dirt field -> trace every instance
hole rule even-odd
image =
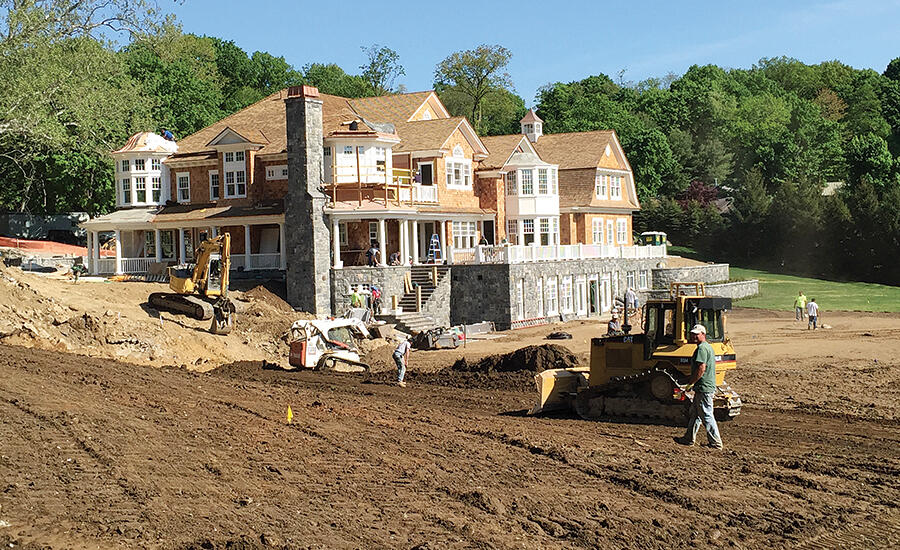
[[[163,354],[133,353],[128,362],[71,353],[92,348],[89,342],[55,352],[39,337],[16,333],[28,347],[0,344],[0,543],[18,548],[682,548],[895,548],[900,536],[900,316],[823,312],[822,320],[833,328],[812,333],[785,313],[737,309],[729,318],[729,330],[738,353],[739,367],[728,380],[747,403],[737,420],[720,425],[727,450],[685,449],[671,441],[682,430],[670,426],[582,421],[568,416],[534,418],[522,415],[533,401],[529,375],[521,373],[472,374],[448,369],[461,356],[470,361],[542,342],[550,327],[528,329],[456,350],[413,353],[409,387],[390,386],[389,347],[373,352],[374,373],[366,377],[287,372],[266,361],[286,363],[272,343],[273,325],[258,344],[255,334],[230,335],[225,347],[193,327],[180,326],[175,335],[155,336]],[[120,315],[140,330],[156,322],[149,313],[123,302],[138,284],[114,284]],[[552,327],[573,333],[573,340],[559,342],[583,360],[598,323],[578,322]],[[205,348],[226,366],[203,373],[188,359]],[[65,307],[58,297],[50,304],[27,302],[17,310]],[[74,314],[95,313],[87,295],[80,295]],[[31,284],[54,294],[57,283],[40,280]],[[106,343],[95,354],[113,358],[115,345]],[[189,352],[178,348],[196,337],[204,341]],[[295,415],[290,425],[284,420],[288,405]]]

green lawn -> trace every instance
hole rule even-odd
[[[793,300],[801,289],[808,298],[815,298],[823,311],[853,311],[900,312],[900,287],[875,284],[838,282],[779,274],[756,270],[730,267],[731,279],[760,279],[760,295],[736,302],[735,306],[782,310],[793,310]]]

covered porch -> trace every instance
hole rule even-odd
[[[368,265],[367,250],[373,246],[379,250],[377,266],[399,265],[444,264],[448,262],[448,255],[453,248],[473,248],[484,235],[493,244],[493,216],[475,216],[470,214],[430,213],[404,211],[372,212],[368,213],[329,211],[332,228],[332,265],[334,269]]]

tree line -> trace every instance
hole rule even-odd
[[[572,82],[547,84],[538,91],[534,104],[547,133],[615,129],[632,165],[643,209],[636,217],[636,228],[668,231],[672,242],[696,248],[706,257],[772,267],[800,273],[847,277],[892,283],[900,280],[900,242],[900,57],[881,73],[832,61],[811,65],[789,58],[763,59],[749,69],[726,69],[713,65],[693,66],[685,73],[631,83],[600,74]],[[110,210],[114,203],[113,166],[108,154],[137,130],[167,128],[181,138],[290,85],[310,84],[331,95],[361,97],[406,91],[397,81],[405,72],[397,52],[381,44],[362,47],[362,62],[355,75],[329,63],[309,63],[299,68],[268,52],[246,52],[228,39],[186,33],[151,0],[0,0],[0,206],[0,210],[46,213],[81,210],[95,214]],[[526,109],[506,69],[513,53],[500,45],[483,45],[450,54],[435,65],[433,86],[452,115],[467,116],[482,135],[516,133]],[[110,36],[127,36],[125,43],[111,41]]]

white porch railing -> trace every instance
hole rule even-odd
[[[231,270],[242,270],[246,268],[245,261],[245,256],[242,254],[231,254]]]
[[[449,264],[518,263],[544,261],[613,258],[646,259],[655,258],[666,258],[666,245],[652,246],[623,246],[576,244],[574,245],[481,245],[472,248],[458,249],[448,246],[448,260]]]
[[[122,271],[127,274],[140,274],[148,272],[150,264],[156,262],[156,258],[122,258],[121,262],[122,264]]]
[[[99,274],[115,274],[115,258],[103,257],[98,260],[98,270],[97,270]]]
[[[410,188],[400,188],[400,201],[410,201],[410,191],[412,191],[413,197],[413,202],[422,203],[438,203],[437,185],[415,185]]]
[[[265,254],[250,254],[250,264],[249,269],[253,270],[256,269],[280,269],[281,257],[280,253],[267,253]]]

